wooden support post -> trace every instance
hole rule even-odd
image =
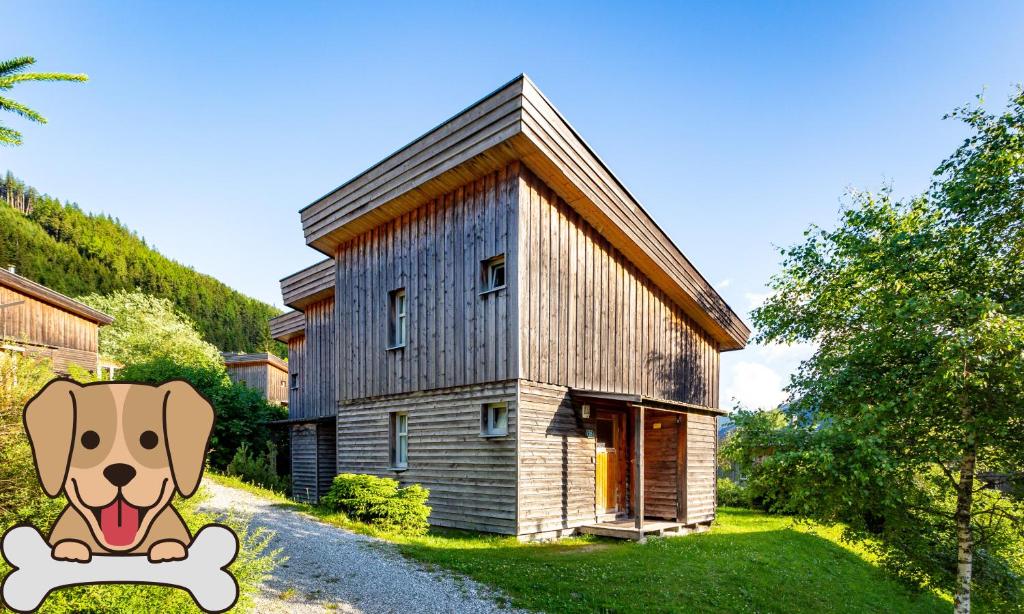
[[[635,468],[634,493],[634,510],[636,530],[642,535],[644,516],[644,420],[644,406],[634,406],[635,416],[635,435],[634,464]]]
[[[677,508],[676,521],[687,524],[688,516],[688,488],[687,484],[688,472],[688,447],[687,443],[688,423],[688,416],[684,414],[677,417],[678,421],[677,466]]]

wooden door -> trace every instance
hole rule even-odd
[[[622,495],[621,478],[621,452],[619,443],[619,421],[617,416],[600,416],[596,417],[596,479],[595,492],[597,513],[601,515],[606,514],[613,514],[621,511],[619,503]]]

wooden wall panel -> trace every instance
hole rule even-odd
[[[575,388],[640,394],[712,407],[718,404],[719,347],[717,342],[548,187],[525,168],[521,171],[519,229],[520,320],[521,374],[524,379]]]
[[[644,466],[645,516],[673,520],[677,519],[678,491],[677,475],[680,423],[683,416],[647,409],[645,420],[645,461]]]
[[[27,355],[52,361],[53,370],[65,374],[72,363],[92,372],[98,369],[98,327],[96,323],[68,312],[4,286],[0,286],[0,304],[23,303],[0,311],[0,336],[13,344],[24,348]]]
[[[515,381],[511,381],[343,402],[339,406],[337,425],[337,472],[365,473],[398,479],[403,485],[419,483],[430,490],[431,523],[436,525],[509,534],[515,533],[516,495],[516,432],[518,421]],[[408,470],[396,471],[389,468],[389,414],[394,411],[407,411],[409,415]],[[509,409],[509,436],[494,438],[480,437],[481,406],[490,402],[507,402]]]
[[[687,414],[687,481],[688,497],[687,501],[688,519],[690,523],[708,522],[714,519],[716,507],[717,425],[715,417],[696,414]]]
[[[337,251],[338,393],[339,401],[513,379],[517,376],[518,340],[516,332],[516,209],[518,205],[518,165],[513,164],[437,198],[340,246]],[[408,339],[403,349],[389,349],[389,292],[405,287],[408,303]],[[481,261],[505,253],[507,288],[481,295]]]
[[[324,496],[331,486],[333,479],[337,474],[336,433],[336,421],[320,422],[316,424],[317,465],[316,469],[317,473],[316,484],[318,497]]]
[[[288,402],[288,374],[266,363],[243,363],[235,365],[230,363],[226,365],[228,375],[233,382],[242,383],[249,387],[260,391],[268,401],[280,404]]]
[[[305,313],[305,335],[293,338],[289,342],[289,372],[298,374],[298,389],[292,389],[289,380],[289,419],[317,418],[334,415],[336,411],[335,386],[337,371],[335,367],[336,353],[336,340],[339,335],[346,335],[347,331],[334,329],[335,311],[333,297],[306,306]]]
[[[587,438],[584,424],[576,419],[567,388],[520,380],[519,449],[519,491],[518,500],[519,514],[517,529],[518,534],[538,533],[573,528],[596,520],[595,493],[595,470],[596,454],[595,439]]]
[[[292,495],[296,500],[314,503],[318,500],[317,469],[317,446],[316,425],[311,423],[291,425],[291,439],[290,443],[291,455],[292,485]]]
[[[289,374],[288,383],[289,419],[295,419],[305,415],[304,401],[301,388],[293,388],[291,384],[291,374],[297,374],[299,380],[306,369],[318,370],[317,365],[305,365],[305,335],[297,335],[288,340],[288,357]]]

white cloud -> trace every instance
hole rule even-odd
[[[722,290],[729,287],[732,283],[732,279],[727,278],[720,281],[716,286],[717,289]]]
[[[744,296],[747,301],[747,306],[748,310],[752,310],[762,305],[773,293],[768,292],[745,292]]]
[[[729,407],[737,403],[748,409],[771,409],[777,406],[785,400],[786,394],[782,389],[785,384],[784,378],[774,369],[758,362],[742,361],[732,366],[723,390],[724,406]]]

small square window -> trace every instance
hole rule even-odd
[[[389,330],[388,349],[394,349],[406,346],[407,332],[407,296],[404,288],[399,288],[389,293]]]
[[[506,286],[506,278],[505,255],[502,254],[481,262],[481,278],[482,286],[481,293],[485,293],[501,289]]]
[[[299,388],[298,379],[298,373],[290,373],[290,386],[292,390],[296,390]]]
[[[481,417],[481,436],[486,437],[496,437],[508,435],[508,408],[506,403],[489,403],[482,406]]]
[[[406,469],[408,466],[408,413],[404,412],[392,412],[390,415],[390,435],[389,439],[390,457],[390,464],[392,469]]]

